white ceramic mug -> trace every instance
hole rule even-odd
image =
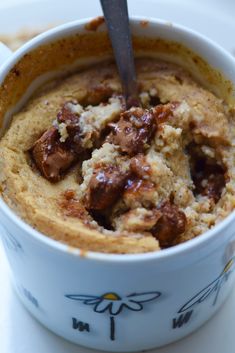
[[[159,252],[130,255],[115,255],[90,252],[84,253],[53,240],[40,233],[25,223],[0,199],[0,228],[3,242],[13,274],[14,286],[23,303],[38,320],[51,330],[69,340],[85,346],[108,351],[135,351],[157,347],[179,339],[194,331],[213,315],[227,297],[233,281],[235,229],[235,213],[230,215],[215,227],[204,234],[183,244]],[[139,19],[132,19],[132,33],[149,37],[158,37],[179,42],[190,48],[206,60],[209,64],[218,69],[235,84],[235,61],[228,53],[206,38],[180,26],[152,19],[148,22]],[[5,62],[0,69],[0,99],[6,77],[18,62],[36,48],[43,44],[53,42],[59,38],[86,31],[84,27],[86,20],[63,25],[39,36],[29,42],[12,55],[7,48],[0,47],[0,56]],[[20,104],[14,103],[10,111],[19,109]],[[34,83],[26,93],[27,98],[32,92]],[[4,112],[6,121],[11,113]]]

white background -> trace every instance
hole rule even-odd
[[[10,286],[10,274],[3,250],[0,245],[0,353],[88,353],[93,351],[69,343],[51,333],[32,318],[21,304]],[[129,0],[129,8],[130,14],[157,17],[180,23],[197,30],[210,37],[235,55],[235,0],[229,0],[147,0],[143,1],[135,0]],[[96,16],[101,13],[99,0],[0,0],[0,33],[13,33],[22,28],[29,28],[42,27],[48,24],[54,24],[85,17]],[[235,288],[234,288],[227,302],[213,319],[192,335],[174,344],[152,351],[158,353],[235,353]]]

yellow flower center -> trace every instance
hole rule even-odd
[[[115,293],[107,293],[102,296],[103,298],[104,299],[116,301],[114,300],[120,300],[121,298]]]
[[[233,259],[231,259],[226,265],[223,271],[223,273],[229,272],[228,271],[231,267],[233,263]]]

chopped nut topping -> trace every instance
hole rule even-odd
[[[74,150],[77,153],[81,153],[83,149],[80,135],[79,116],[71,110],[71,104],[67,103],[68,104],[64,104],[64,105],[59,113],[58,112],[57,119],[59,125],[64,124],[66,125],[66,129],[67,135],[68,137],[66,141],[70,146],[70,148]]]
[[[173,111],[176,109],[179,104],[180,103],[174,102],[166,104],[160,104],[150,110],[156,119],[157,123],[160,124],[165,122],[173,115]]]
[[[134,196],[131,196],[137,198],[137,194],[139,193],[142,194],[143,192],[146,193],[150,190],[151,192],[154,188],[154,184],[152,182],[140,179],[128,179],[127,183],[125,187],[125,196],[132,194]]]
[[[81,154],[93,147],[93,143],[98,139],[108,123],[111,119],[115,119],[118,115],[120,110],[120,102],[119,98],[109,98],[109,105],[101,105],[96,107],[88,106],[85,111],[76,101],[66,102],[58,113],[57,118],[53,123],[53,127],[48,129],[42,137],[37,141],[32,149],[36,164],[45,178],[54,182],[60,180],[62,173],[67,170],[70,166]],[[49,149],[42,146],[44,144],[48,144],[53,152],[49,154]],[[57,163],[57,166],[53,166],[52,163]],[[44,157],[46,153],[48,156]],[[48,165],[50,162],[50,168]]]
[[[178,235],[184,233],[186,226],[187,220],[184,212],[180,211],[179,208],[168,201],[166,201],[157,209],[162,213],[151,233],[157,238],[159,242],[161,247],[167,247],[171,245]]]
[[[150,141],[156,130],[156,125],[154,115],[149,111],[145,110],[141,108],[133,108],[129,110],[122,113],[120,119],[117,123],[112,125],[113,131],[107,140],[119,146],[121,151],[131,156],[144,151],[150,142]]]
[[[114,204],[120,195],[123,190],[125,186],[126,179],[128,178],[128,173],[124,173],[120,171],[120,169],[116,166],[104,166],[94,170],[94,171],[88,186],[88,190],[87,194],[85,198],[85,204],[88,209],[99,210],[103,210],[110,206]]]
[[[65,144],[61,143],[58,131],[55,127],[52,127],[42,135],[40,139],[36,141],[32,149],[32,154],[35,162],[38,168],[41,172],[45,178],[52,182],[60,181],[62,175],[72,164],[76,160],[76,156],[74,152],[68,148]]]
[[[137,177],[141,178],[146,179],[149,175],[151,171],[151,167],[150,166],[147,162],[145,156],[142,154],[137,154],[134,158],[133,156],[130,162],[130,169],[134,175],[135,174]]]
[[[155,185],[152,181],[135,178],[132,178],[134,179],[128,179],[126,184],[125,186],[125,190],[123,196],[123,198],[128,205],[132,205],[133,204],[138,205],[138,207],[143,205],[149,207],[153,206],[152,203],[152,196],[155,189]]]

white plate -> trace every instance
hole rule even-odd
[[[1,247],[0,249],[0,353],[88,353],[93,351],[73,345],[51,333],[34,320],[23,307],[12,290],[9,278],[10,276],[5,256]],[[137,0],[129,0],[129,14],[157,17],[180,23],[202,32],[216,41],[235,55],[235,44],[232,40],[232,35],[235,31],[235,23],[234,19],[235,9],[235,2],[231,0],[147,0],[143,1]],[[0,33],[13,33],[22,28],[39,27],[50,24],[58,23],[101,14],[99,0],[26,0],[22,1],[16,0],[0,0]],[[235,353],[235,337],[234,333],[235,321],[235,288],[224,306],[213,319],[192,335],[174,344],[152,351],[156,353]]]

